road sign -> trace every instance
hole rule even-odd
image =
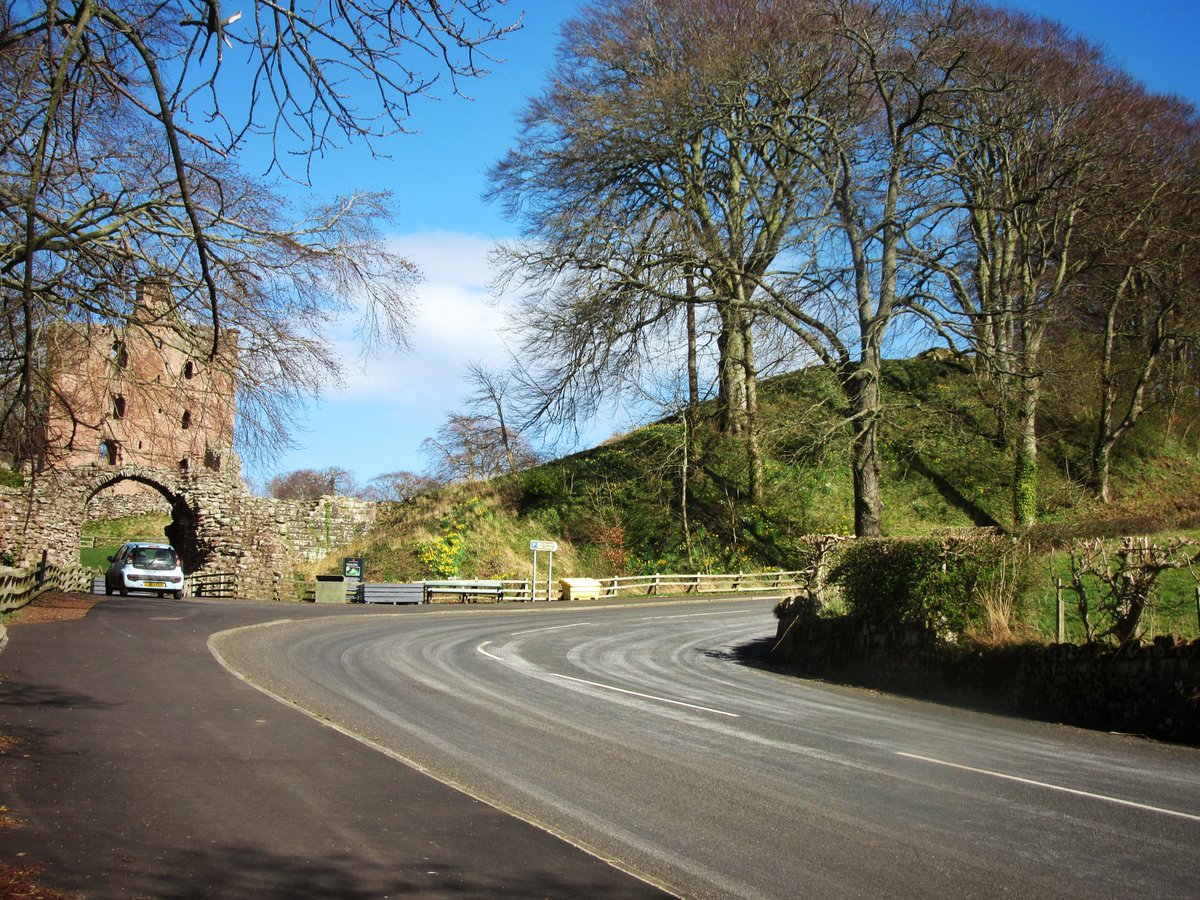
[[[556,541],[548,541],[530,540],[530,550],[537,552],[555,552],[559,549]]]

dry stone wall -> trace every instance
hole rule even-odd
[[[1170,635],[1157,638],[1149,645],[1119,649],[1103,645],[1017,645],[968,652],[942,644],[918,628],[887,630],[848,618],[819,619],[810,610],[781,619],[770,657],[798,674],[938,700],[967,703],[1041,719],[1112,731],[1138,733],[1173,741],[1200,744],[1200,639],[1189,643]]]
[[[249,492],[233,467],[219,473],[206,469],[187,471],[110,466],[99,463],[29,478],[24,488],[0,488],[0,551],[16,564],[33,564],[45,549],[53,563],[77,563],[80,533],[93,497],[118,483],[133,482],[152,487],[172,513],[168,534],[189,574],[233,574],[237,579],[239,594],[250,598],[291,599],[291,573],[296,563],[315,560],[347,544],[366,531],[374,521],[377,505],[351,498],[325,497],[313,502],[281,501],[256,497]]]

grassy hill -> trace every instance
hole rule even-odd
[[[702,426],[686,456],[690,475],[684,508],[685,425],[678,418],[657,422],[589,450],[492,482],[452,486],[388,510],[372,534],[346,552],[365,557],[370,579],[408,580],[429,577],[524,577],[529,567],[529,539],[558,539],[555,573],[599,576],[675,571],[743,571],[796,565],[796,539],[807,533],[850,533],[853,523],[847,428],[840,422],[840,394],[824,370],[810,368],[762,382],[760,432],[766,456],[766,491],[761,505],[746,501],[746,461],[743,446]],[[883,441],[884,526],[890,536],[922,535],[949,529],[1004,525],[1010,520],[1010,458],[993,404],[964,362],[929,355],[887,364],[883,388],[887,410]],[[1116,455],[1113,504],[1099,504],[1086,481],[1090,422],[1075,402],[1048,390],[1041,423],[1041,527],[1082,534],[1142,533],[1199,524],[1200,465],[1194,436],[1173,434],[1153,415],[1144,420]],[[314,570],[336,571],[333,557]]]

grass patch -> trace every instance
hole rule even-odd
[[[81,531],[83,538],[95,538],[95,546],[80,548],[80,565],[87,569],[107,569],[109,555],[113,556],[125,542],[133,541],[167,542],[165,530],[172,521],[170,515],[150,514],[120,518],[88,521],[84,524]]]

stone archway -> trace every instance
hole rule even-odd
[[[212,550],[197,538],[198,513],[183,495],[166,487],[162,482],[169,479],[147,477],[144,472],[124,474],[122,470],[110,470],[115,477],[98,486],[85,501],[85,521],[97,518],[124,518],[142,515],[165,514],[170,520],[161,539],[169,541],[176,549],[185,572],[192,573],[205,570]],[[146,490],[137,492],[119,491],[124,486],[140,486]],[[127,535],[125,539],[135,539],[138,535]]]
[[[97,462],[26,477],[26,485],[20,488],[0,487],[0,549],[14,554],[22,565],[35,564],[44,550],[51,562],[66,566],[78,565],[80,537],[89,502],[108,487],[126,481],[143,484],[160,493],[171,504],[173,524],[169,537],[182,557],[187,574],[232,576],[242,597],[283,600],[293,597],[292,572],[297,560],[311,561],[351,542],[373,524],[379,505],[352,498],[328,496],[315,501],[284,501],[253,496],[241,481],[240,467],[232,466],[222,471],[200,468],[189,470],[115,465]]]

